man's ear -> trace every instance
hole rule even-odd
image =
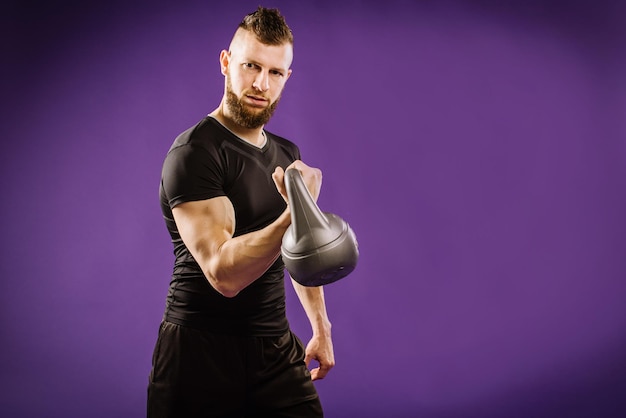
[[[222,50],[219,57],[221,72],[224,76],[226,76],[228,71],[228,67],[230,62],[230,53],[226,50]]]

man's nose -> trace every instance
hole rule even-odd
[[[254,81],[253,86],[256,89],[263,92],[267,91],[269,88],[269,75],[267,71],[260,71]]]

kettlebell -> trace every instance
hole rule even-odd
[[[355,269],[359,256],[358,245],[355,234],[348,224],[341,218],[334,214],[321,211],[311,196],[305,184],[300,171],[294,168],[285,171],[285,185],[291,212],[291,224],[286,231],[282,239],[281,254],[286,268],[293,279],[304,286],[312,287],[330,284],[348,275]]]

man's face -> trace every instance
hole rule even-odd
[[[234,121],[239,125],[249,129],[254,129],[262,127],[269,121],[275,110],[280,100],[280,96],[270,103],[264,106],[251,106],[248,102],[246,96],[254,95],[255,97],[259,97],[258,93],[250,92],[244,92],[243,97],[239,97],[234,91],[232,85],[231,77],[227,74],[226,79],[226,104]]]
[[[291,44],[286,44],[275,46],[265,45],[258,41],[252,33],[239,29],[231,44],[230,51],[222,54],[222,71],[226,78],[226,104],[231,116],[235,122],[246,128],[252,129],[261,127],[269,121],[280,99],[283,88],[291,73],[290,66],[293,54]]]

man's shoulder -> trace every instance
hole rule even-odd
[[[298,150],[298,146],[295,143],[288,139],[284,137],[275,134],[267,130],[265,130],[266,135],[273,141],[278,145],[283,148],[296,151]]]
[[[222,141],[224,137],[220,124],[211,117],[207,116],[194,125],[180,133],[173,142],[171,149],[186,145],[198,145],[204,147],[210,146],[212,144],[216,144]]]

